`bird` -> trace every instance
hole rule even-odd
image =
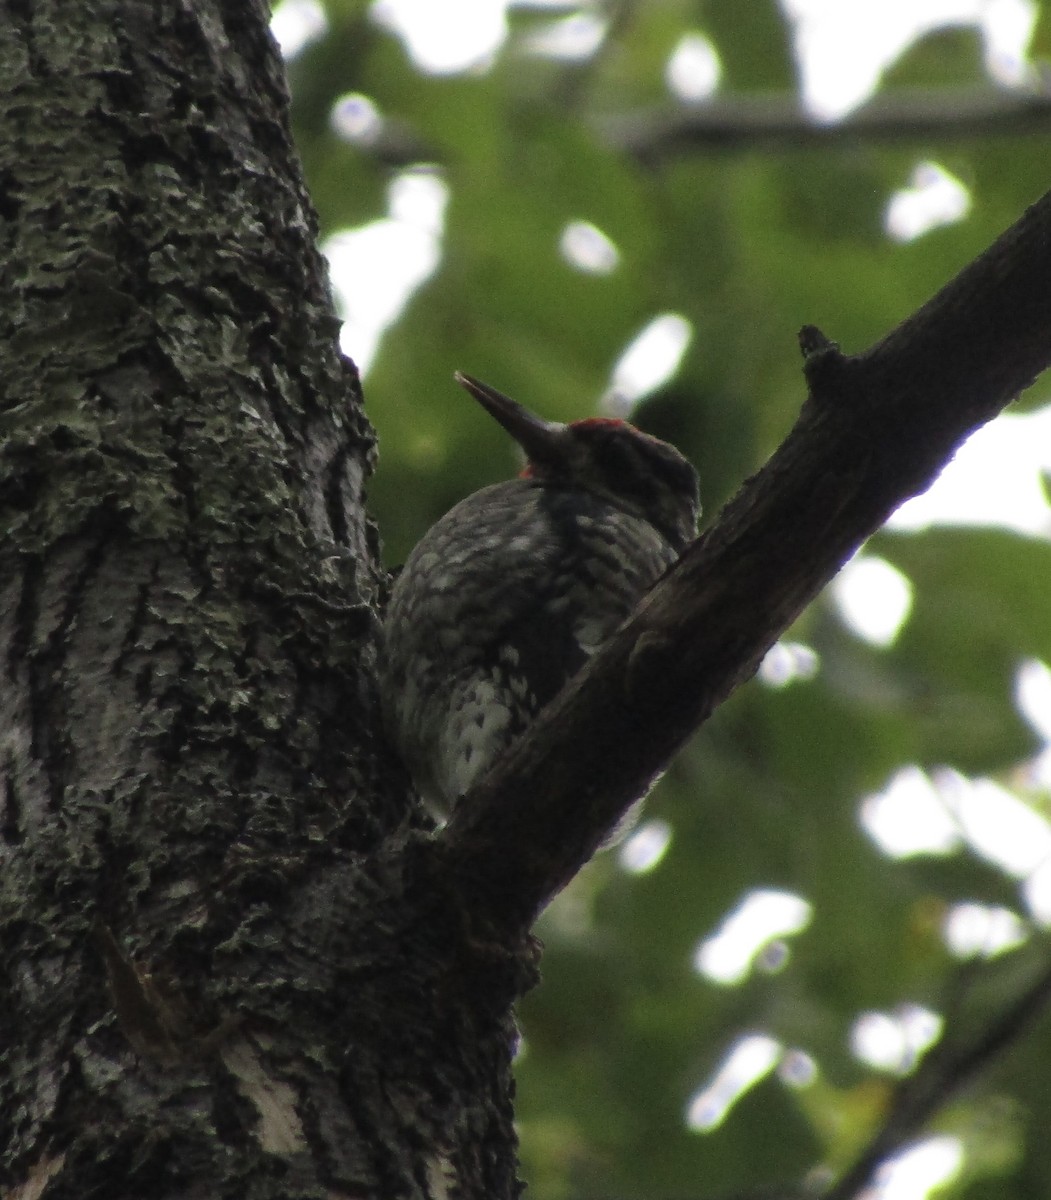
[[[477,378],[458,372],[453,377],[518,444],[527,462],[519,477],[483,487],[453,507],[419,540],[394,582],[382,622],[380,694],[384,725],[426,807],[438,823],[446,822],[459,801],[626,618],[641,597],[679,556],[695,535],[700,512],[697,471],[677,449],[618,418],[592,417],[564,423],[545,420]]]

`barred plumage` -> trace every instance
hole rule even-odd
[[[678,556],[695,531],[698,509],[696,471],[675,449],[624,422],[600,419],[562,424],[542,421],[503,395],[468,376],[456,377],[526,451],[528,464],[521,478],[486,487],[457,505],[430,529],[409,557],[395,585],[385,619],[385,652],[381,684],[386,724],[424,800],[437,817],[446,817],[455,803],[630,612],[641,595]]]

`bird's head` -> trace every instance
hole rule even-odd
[[[695,535],[699,513],[697,471],[673,446],[642,432],[626,421],[609,418],[589,418],[566,423],[545,421],[494,388],[458,371],[455,378],[517,442],[528,459],[524,474],[544,483],[580,488],[601,496],[621,508],[649,521],[679,553]]]

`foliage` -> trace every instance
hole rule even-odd
[[[952,853],[891,860],[860,827],[859,806],[907,764],[996,778],[1043,812],[1048,797],[1017,772],[1039,743],[1014,704],[1014,677],[1023,659],[1051,660],[1047,544],[1004,531],[936,528],[917,534],[883,532],[868,549],[901,569],[913,586],[911,615],[889,649],[860,640],[826,598],[805,614],[791,636],[817,652],[818,673],[777,688],[755,680],[740,691],[683,753],[646,808],[672,829],[670,848],[653,871],[631,875],[610,852],[594,861],[543,919],[544,983],[524,1006],[519,1108],[525,1174],[536,1197],[727,1195],[843,1170],[894,1110],[895,1075],[864,1064],[850,1050],[850,1030],[860,1014],[918,1004],[944,1017],[946,1041],[978,1036],[1040,970],[1047,939],[1028,915],[1017,877],[958,844]],[[624,345],[655,315],[673,310],[690,321],[694,335],[677,374],[634,414],[642,426],[677,443],[699,467],[706,510],[712,514],[785,435],[804,396],[795,331],[814,322],[853,353],[876,341],[981,249],[1048,185],[1043,134],[875,139],[830,135],[825,146],[738,139],[729,148],[632,155],[619,145],[614,118],[675,111],[663,68],[684,32],[703,32],[719,52],[726,102],[777,91],[788,113],[795,93],[790,29],[768,0],[607,4],[610,32],[593,56],[569,64],[528,52],[528,39],[552,18],[513,8],[510,36],[490,69],[430,76],[352,0],[330,0],[328,31],[290,64],[298,139],[325,234],[385,216],[385,189],[393,174],[415,159],[436,164],[450,191],[440,266],[384,341],[365,388],[382,453],[371,502],[393,563],[456,498],[516,469],[508,440],[452,388],[458,367],[563,420],[594,412]],[[965,1197],[1042,1195],[1051,1180],[1045,1066],[1051,1031],[1045,1021],[974,1086],[943,1103],[930,1129],[962,1139],[964,1166],[943,1194]],[[758,887],[786,889],[813,905],[808,927],[764,951],[738,985],[717,985],[693,969],[694,950],[743,896]],[[687,1129],[688,1101],[742,1034],[758,1031],[805,1053],[796,1087],[771,1071],[708,1133]],[[884,233],[885,206],[922,160],[935,160],[971,189],[967,218],[904,244]],[[889,75],[885,89],[987,86],[973,34],[937,31],[912,47]],[[944,916],[963,900],[1008,907],[1024,919],[1026,942],[987,963],[954,959],[942,934]],[[619,266],[607,276],[574,270],[557,249],[570,220],[592,221],[619,249]],[[370,96],[387,122],[373,145],[347,143],[329,125],[331,107],[347,92]],[[1025,404],[1046,399],[1046,383]]]

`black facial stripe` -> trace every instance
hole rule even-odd
[[[597,426],[588,431],[597,444],[597,459],[612,490],[628,492],[644,500],[655,498],[669,487],[692,494],[696,488],[695,470],[675,451],[657,439],[605,426]]]

